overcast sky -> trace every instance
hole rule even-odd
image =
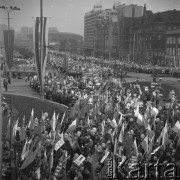
[[[53,27],[57,27],[60,32],[67,32],[76,33],[82,35],[84,34],[84,13],[91,10],[95,4],[102,3],[103,9],[108,8],[113,8],[113,2],[118,0],[43,0],[44,12],[44,16],[51,17],[49,24],[49,26]],[[9,7],[10,6],[16,6],[22,9],[19,11],[15,11],[11,13],[11,26],[18,32],[22,26],[33,26],[34,22],[33,17],[39,16],[40,0],[1,0],[0,6],[4,5]],[[180,10],[180,0],[121,0],[121,3],[125,3],[128,4],[132,3],[142,5],[146,4],[148,10],[152,10],[153,12],[169,10],[175,9]],[[4,10],[0,9],[0,23],[7,23],[7,14]]]

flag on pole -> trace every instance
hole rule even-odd
[[[104,119],[101,123],[101,125],[102,131],[101,129],[102,135],[104,135],[105,129],[105,123]]]
[[[39,143],[36,149],[34,150],[36,151],[31,152],[23,163],[21,167],[20,166],[20,170],[23,170],[24,169],[33,162],[36,157],[36,156],[38,153],[40,149],[41,145],[41,143]]]
[[[13,138],[13,142],[16,135],[16,131],[17,133],[19,120],[18,118],[13,127],[12,140]]]
[[[33,40],[34,48],[35,59],[37,70],[37,71],[39,82],[42,85],[44,85],[44,81],[43,80],[45,76],[45,69],[47,60],[48,48],[48,28],[47,23],[48,25],[48,19],[47,17],[43,17],[42,20],[40,17],[36,17],[35,24]],[[40,40],[41,40],[42,45],[43,49],[39,48]],[[42,22],[42,34],[39,33],[41,25]],[[41,49],[43,52],[43,57],[41,57]],[[42,36],[42,41],[41,39]]]
[[[87,122],[87,123],[90,128],[91,123],[90,122],[89,116],[88,115]]]
[[[172,129],[172,130],[178,134],[180,130],[180,122],[178,121],[177,121]]]
[[[32,108],[31,114],[28,126],[29,129],[33,129],[34,127],[34,109]]]
[[[133,147],[134,151],[133,151],[136,157],[137,155],[138,157],[138,151],[136,139],[135,137],[133,144]]]
[[[9,118],[7,126],[6,135],[6,139],[10,140],[10,127],[11,129],[10,125],[11,119]]]
[[[168,125],[166,121],[166,123],[163,131],[162,140],[162,145],[164,146],[164,150],[166,146],[165,145],[166,141],[167,143],[168,137]]]
[[[21,158],[23,161],[30,153],[30,145],[32,141],[32,139],[31,139],[28,141],[27,139],[25,143],[22,151]]]
[[[124,131],[124,122],[123,124],[120,132],[118,141],[121,143],[123,143]]]
[[[146,136],[141,143],[142,146],[145,152],[147,151],[148,147],[148,136]]]
[[[54,132],[56,128],[57,119],[56,118],[56,113],[54,112],[52,117],[51,124],[52,131]]]
[[[38,180],[42,177],[41,176],[40,166],[35,172],[36,175]]]
[[[52,150],[49,160],[49,165],[50,173],[53,166],[53,159],[54,151]]]
[[[66,131],[67,133],[71,132],[75,130],[77,126],[77,119],[75,119],[70,125]]]

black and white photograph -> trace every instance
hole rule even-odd
[[[0,0],[0,7],[0,145],[0,180],[160,180],[180,180],[180,0]]]

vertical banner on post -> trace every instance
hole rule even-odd
[[[41,19],[42,18],[36,17],[34,31],[33,41],[34,47],[34,53],[36,65],[37,72],[39,83],[43,88],[44,82],[45,81],[41,81],[44,79],[45,73],[45,69],[47,60],[48,50],[48,30],[47,21],[47,17],[43,17],[41,22]],[[41,36],[40,31],[41,23],[42,23],[42,29],[43,41],[42,39],[43,45],[43,57],[41,57],[41,49],[40,44]]]
[[[6,60],[9,70],[13,67],[13,59],[14,43],[14,30],[5,30],[3,31],[4,37],[4,42],[5,50]]]

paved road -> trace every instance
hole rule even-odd
[[[8,85],[8,91],[4,91],[6,90],[4,88],[2,83],[2,92],[17,94],[24,95],[28,96],[39,97],[38,93],[37,93],[33,91],[32,90],[29,86],[29,83],[26,83],[24,78],[22,79],[20,79],[12,78],[11,83],[12,84]]]

